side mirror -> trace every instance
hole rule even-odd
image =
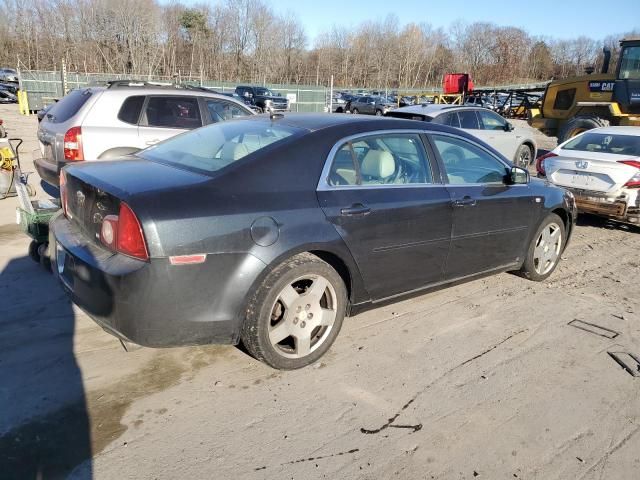
[[[530,179],[530,175],[528,171],[520,167],[514,167],[511,167],[510,174],[510,180],[511,184],[515,185],[522,184],[528,184]]]
[[[504,127],[505,131],[509,132],[513,131],[515,127],[510,122],[506,122]]]
[[[246,90],[243,94],[243,95],[245,98],[249,98],[250,97],[250,93],[247,91]]]

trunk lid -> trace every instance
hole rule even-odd
[[[597,152],[573,151],[559,150],[558,156],[545,159],[545,169],[547,178],[556,185],[583,190],[605,193],[615,193],[637,173],[638,169],[632,166],[620,163],[621,160],[638,160],[640,157],[630,157],[626,155],[612,154]]]
[[[150,196],[168,194],[179,195],[195,185],[208,181],[211,177],[135,157],[131,159],[86,163],[70,165],[65,169],[67,182],[66,188],[68,218],[79,227],[86,237],[98,242],[103,219],[108,215],[118,215],[121,201],[125,201],[135,212],[144,228],[144,199]]]

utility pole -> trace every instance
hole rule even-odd
[[[329,113],[333,113],[332,102],[333,104],[333,91],[334,79],[334,75],[332,74],[330,78],[330,92],[329,109]]]

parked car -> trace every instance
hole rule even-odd
[[[16,95],[19,88],[19,86],[17,83],[7,82],[0,82],[0,90],[3,90],[8,91],[14,95]]]
[[[336,96],[332,98],[331,103],[331,111],[334,113],[345,113],[346,109],[347,101],[341,96]],[[329,106],[326,107],[329,108]]]
[[[323,356],[334,341],[345,317],[394,299],[497,272],[517,271],[534,281],[544,280],[554,271],[573,229],[575,210],[571,194],[540,179],[530,179],[527,171],[513,166],[490,146],[461,130],[429,123],[352,115],[290,114],[275,118],[256,116],[210,125],[176,137],[117,162],[82,162],[66,166],[61,173],[63,213],[51,221],[54,269],[71,298],[109,332],[130,342],[157,347],[210,343],[242,343],[252,355],[276,368],[291,369],[306,366]]]
[[[536,157],[537,145],[530,131],[516,127],[498,114],[483,108],[438,104],[403,107],[385,114],[392,117],[426,121],[462,129],[486,142],[517,165],[526,168],[531,165]]]
[[[466,99],[464,103],[465,106],[473,106],[485,108],[492,110],[494,110],[497,108],[497,104],[495,105],[489,97],[485,96],[471,96]]]
[[[17,98],[18,97],[9,91],[0,88],[0,103],[5,104],[16,103],[18,102]]]
[[[575,196],[579,211],[605,216],[621,221],[640,224],[640,127],[618,126],[592,129],[582,133],[561,144],[551,151],[537,159],[536,166],[539,176],[545,177],[554,184],[571,190]]]
[[[279,94],[277,94],[265,87],[245,86],[237,86],[234,92],[241,97],[245,98],[253,105],[257,107],[263,112],[273,113],[282,112],[290,111],[289,101],[284,97]]]
[[[18,74],[16,70],[11,68],[0,68],[0,81],[5,82],[14,82],[14,83],[18,82]]]
[[[43,181],[54,186],[58,186],[60,169],[69,162],[111,159],[133,153],[180,133],[209,124],[242,116],[255,114],[247,106],[228,97],[208,92],[166,87],[150,86],[140,83],[114,82],[108,87],[91,87],[74,90],[51,106],[39,124],[38,137],[42,156],[34,160],[35,167]]]
[[[358,97],[350,102],[350,111],[354,114],[368,114],[381,116],[397,107],[397,105],[385,97],[367,96],[361,96],[363,97]]]
[[[38,122],[41,122],[46,115],[56,102],[46,105],[37,112],[37,116]]]

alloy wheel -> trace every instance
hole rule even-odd
[[[335,289],[327,279],[319,275],[301,277],[286,285],[280,292],[272,308],[268,334],[270,343],[281,356],[288,358],[301,358],[306,357],[322,345],[329,336],[337,317],[337,297]]]
[[[533,254],[533,261],[536,272],[540,275],[544,275],[550,271],[554,266],[559,258],[562,245],[562,231],[559,225],[554,222],[547,224],[537,238]]]
[[[530,148],[524,145],[521,149],[520,154],[518,159],[520,167],[527,169],[532,159],[532,153]]]

